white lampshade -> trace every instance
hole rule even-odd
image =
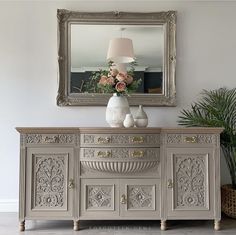
[[[127,38],[115,38],[110,40],[107,55],[107,59],[116,63],[130,63],[134,61],[134,52],[133,47],[132,40]]]

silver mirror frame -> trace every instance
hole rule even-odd
[[[70,26],[75,23],[82,24],[110,24],[108,23],[117,24],[130,24],[153,25],[163,25],[165,38],[164,50],[163,88],[163,94],[132,94],[128,99],[130,105],[137,105],[141,104],[147,106],[176,106],[176,88],[175,84],[176,80],[176,11],[144,13],[124,12],[79,12],[62,9],[58,9],[57,13],[58,21],[58,53],[59,75],[59,85],[57,99],[57,106],[105,106],[112,94],[82,93],[70,93],[70,74],[71,72],[70,67],[71,63],[70,42]]]

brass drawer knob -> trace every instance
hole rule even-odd
[[[125,195],[124,193],[121,197],[120,202],[122,204],[126,204],[127,202],[127,200]]]
[[[188,136],[184,138],[184,142],[189,143],[197,143],[197,137],[195,136]]]
[[[70,179],[68,184],[68,188],[71,189],[73,189],[75,187],[74,182],[74,180],[72,179]]]
[[[131,155],[132,157],[136,158],[140,158],[144,157],[144,151],[140,150],[134,150]]]
[[[111,139],[109,138],[111,137],[99,137],[97,140],[98,143],[101,144],[109,143]]]
[[[142,136],[135,136],[133,137],[132,137],[131,141],[134,143],[144,143],[144,137]]]
[[[109,151],[98,151],[97,153],[97,157],[102,157],[106,158],[111,156],[111,152]]]

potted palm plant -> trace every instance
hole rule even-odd
[[[202,96],[198,101],[191,105],[191,109],[183,109],[181,112],[178,123],[181,125],[189,126],[214,127],[223,127],[224,129],[220,137],[221,143],[221,147],[223,151],[230,174],[232,183],[231,185],[224,185],[221,187],[222,201],[222,211],[226,214],[231,217],[236,218],[236,88],[231,89],[225,88],[219,88],[221,89],[212,90],[208,91],[203,89]]]

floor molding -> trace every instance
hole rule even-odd
[[[0,200],[0,212],[18,212],[18,200],[10,199],[8,200]]]

